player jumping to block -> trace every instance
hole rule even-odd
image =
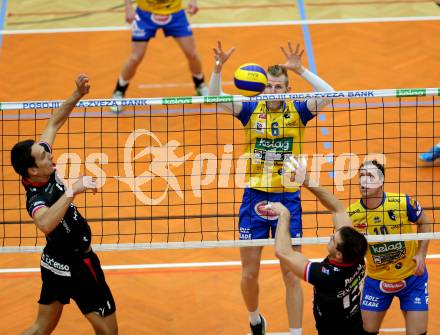
[[[244,190],[243,199],[239,214],[239,238],[243,240],[248,239],[268,239],[270,232],[274,238],[277,222],[276,216],[268,216],[262,208],[268,202],[280,202],[291,211],[290,226],[292,237],[300,237],[302,233],[300,196],[299,187],[284,187],[282,183],[283,167],[284,160],[293,154],[301,154],[305,127],[310,120],[332,100],[325,98],[318,98],[301,101],[270,101],[221,104],[232,114],[240,120],[245,128],[247,145],[245,150],[250,156],[250,165],[248,165],[247,176],[249,187]],[[253,335],[265,334],[266,322],[259,310],[259,287],[258,283],[262,246],[240,248],[242,267],[241,290],[249,315],[250,325]],[[268,70],[268,82],[264,94],[286,93],[290,91],[288,72],[294,72],[309,82],[315,91],[325,92],[334,91],[331,86],[303,66],[301,60],[303,53],[297,45],[295,50],[289,42],[287,49],[280,47],[285,59],[285,64],[270,66]],[[288,269],[281,266],[286,292],[286,303],[291,335],[301,335],[303,296],[300,280]],[[209,86],[209,95],[222,95],[221,84],[221,72],[223,65],[233,53],[234,48],[224,51],[220,42],[214,50],[214,59],[215,63]],[[299,245],[293,248],[300,249]]]

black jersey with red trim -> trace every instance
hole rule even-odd
[[[81,254],[85,252],[89,249],[91,241],[91,230],[87,222],[79,212],[74,204],[71,202],[64,216],[64,217],[53,231],[46,235],[47,244],[44,251],[55,256],[71,256],[78,253]],[[51,207],[65,192],[65,187],[54,171],[50,177],[47,183],[32,183],[24,179],[22,182],[26,190],[26,205],[29,215],[33,218],[36,212],[43,207]],[[45,142],[40,143],[44,147],[46,151],[51,152],[50,146]]]
[[[352,323],[362,322],[360,316],[360,306],[361,284],[366,268],[364,260],[360,262],[352,264],[343,264],[330,261],[328,257],[321,262],[308,262],[304,274],[306,281],[314,285],[314,298],[313,307],[317,328],[324,328],[338,325],[338,329],[347,325],[348,328],[352,328]]]

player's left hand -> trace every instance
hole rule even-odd
[[[84,74],[80,74],[76,79],[75,84],[76,82],[77,90],[82,96],[88,93],[89,93],[90,87],[89,80],[88,76]]]
[[[291,42],[288,42],[288,50],[287,50],[282,46],[280,47],[286,59],[286,63],[280,65],[288,70],[291,70],[300,75],[304,72],[304,67],[303,67],[301,59],[304,52],[304,48],[300,50],[300,46],[298,43],[294,51]]]
[[[193,0],[191,1],[189,1],[186,11],[189,15],[193,15],[197,13],[199,9],[198,4],[197,6],[197,1]]]
[[[425,268],[426,267],[425,258],[423,255],[416,254],[413,258],[413,259],[416,263],[415,275],[418,276],[420,276],[424,274]]]

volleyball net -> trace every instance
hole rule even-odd
[[[221,103],[252,101],[303,99],[314,97],[332,98],[332,103],[307,125],[303,142],[303,153],[308,157],[308,170],[314,180],[334,193],[347,206],[360,198],[357,173],[360,165],[367,159],[378,159],[386,168],[385,191],[408,194],[419,202],[432,222],[433,233],[387,236],[387,240],[440,238],[440,166],[420,162],[418,156],[440,141],[440,88],[428,88],[264,95],[251,98],[239,96],[204,97],[181,97],[110,100],[84,100],[80,102],[56,137],[53,152],[58,174],[69,186],[82,174],[95,176],[99,192],[76,195],[74,201],[92,228],[94,249],[99,250],[131,250],[136,249],[226,247],[273,244],[273,240],[239,241],[238,215],[246,182],[246,168],[250,157],[244,153],[247,139],[240,121],[222,109]],[[1,157],[0,163],[0,252],[39,251],[45,244],[44,234],[37,229],[27,213],[24,190],[20,179],[10,164],[10,150],[18,140],[39,138],[52,112],[59,108],[62,101],[0,102]],[[326,243],[333,230],[330,214],[309,191],[303,190],[301,197],[303,212],[303,238],[293,240],[300,244]],[[124,112],[115,115],[109,110],[112,105],[123,106]],[[383,241],[383,236],[367,236],[370,241]],[[277,148],[267,148],[266,154],[278,155]]]

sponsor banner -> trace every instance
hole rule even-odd
[[[266,95],[264,94],[249,98],[250,101],[283,100],[308,99],[311,98],[362,98],[372,97],[389,96],[393,96],[396,94],[391,94],[391,92],[383,91],[377,91],[372,90],[368,91],[351,91],[329,92],[301,93],[294,93],[280,94]]]
[[[207,96],[203,97],[204,99],[204,103],[231,103],[234,101],[234,97],[230,95],[226,95],[228,96]]]
[[[424,88],[417,88],[415,89],[397,89],[396,91],[396,95],[397,97],[414,96],[426,96],[426,89]]]
[[[121,99],[115,100],[109,99],[87,100],[80,101],[76,106],[81,108],[94,107],[129,106],[166,105],[206,103],[223,103],[232,102],[261,101],[274,100],[278,101],[283,100],[290,100],[316,98],[326,98],[330,99],[345,98],[393,97],[414,96],[440,96],[440,88],[406,88],[404,89],[368,90],[348,91],[297,93],[275,94],[267,95],[263,94],[253,97],[248,97],[237,95],[194,97],[187,96],[181,97],[163,97],[155,98]],[[59,108],[63,101],[28,101],[26,102],[3,102],[1,105],[2,110],[50,109]]]
[[[24,102],[22,108],[19,109],[49,109],[58,108],[60,107],[62,102],[60,101],[37,101],[33,102]]]
[[[170,105],[175,104],[190,104],[194,101],[192,101],[192,97],[188,96],[190,97],[178,97],[162,98],[162,104]]]

